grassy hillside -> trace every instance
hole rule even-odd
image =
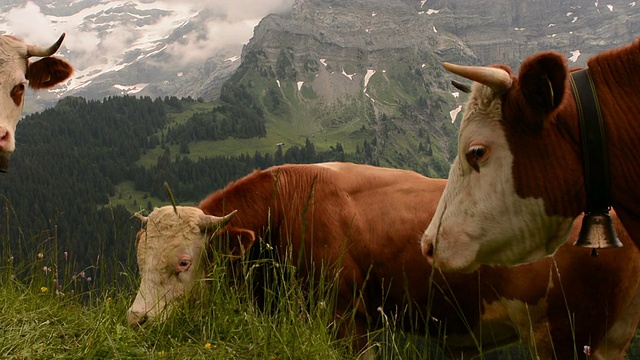
[[[225,259],[215,260],[195,295],[178,304],[165,322],[134,328],[127,325],[126,311],[134,299],[138,276],[121,263],[108,260],[95,265],[95,273],[106,273],[107,266],[120,269],[109,278],[102,277],[97,282],[82,272],[74,272],[70,264],[75,260],[62,254],[62,249],[51,244],[38,253],[31,253],[24,258],[10,258],[7,252],[3,252],[0,268],[0,351],[5,359],[278,359],[353,359],[360,356],[349,349],[349,339],[336,340],[331,311],[333,300],[331,283],[321,285],[313,292],[304,291],[290,272],[282,271],[287,265],[272,268],[274,279],[266,301],[274,311],[264,312],[253,302],[250,289],[241,282],[232,286]],[[403,333],[396,329],[394,315],[389,313],[381,329],[370,334],[369,345],[383,359],[446,359],[433,343],[444,339]],[[521,345],[513,345],[499,351],[485,354],[486,360],[531,358]],[[246,261],[241,267],[241,278],[251,279],[255,264]],[[634,359],[640,356],[640,338],[638,334],[626,359]]]

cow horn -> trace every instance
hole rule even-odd
[[[453,73],[466,78],[483,84],[491,88],[497,94],[502,93],[509,89],[512,83],[512,79],[508,72],[502,69],[490,67],[470,66],[458,65],[446,62],[442,63],[446,70]]]
[[[202,215],[201,221],[199,225],[200,229],[204,231],[205,230],[213,228],[220,228],[224,226],[234,217],[237,212],[237,209],[228,214],[222,217],[219,217],[211,215]]]
[[[134,217],[138,219],[142,224],[143,226],[147,226],[146,225],[148,221],[148,217],[144,216],[139,212],[135,212],[137,213],[134,213]]]
[[[47,48],[39,46],[33,45],[27,45],[27,57],[35,56],[42,57],[46,57],[51,55],[55,53],[59,48],[61,44],[65,37],[65,33],[62,33],[58,40],[54,44]]]
[[[463,83],[455,80],[451,80],[451,84],[457,89],[463,92],[468,94],[471,93],[471,86],[468,84]]]

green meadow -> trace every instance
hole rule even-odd
[[[350,348],[351,339],[335,339],[337,324],[331,315],[335,296],[333,282],[326,279],[309,290],[295,275],[295,268],[287,262],[277,264],[269,260],[239,262],[232,277],[228,259],[221,257],[208,263],[206,275],[189,297],[174,306],[166,320],[133,327],[128,325],[126,312],[133,300],[139,280],[135,263],[135,254],[125,263],[110,259],[97,258],[91,268],[79,269],[56,237],[55,228],[33,239],[27,236],[19,242],[26,246],[11,249],[4,232],[1,239],[3,245],[0,264],[0,353],[3,359],[222,359],[353,359],[364,357]],[[406,334],[396,328],[397,321],[392,314],[385,314],[380,329],[369,334],[369,348],[381,359],[447,359],[434,343],[443,340],[426,335]],[[270,275],[262,306],[256,303],[252,286],[248,285],[256,270],[266,265]],[[531,359],[521,343],[482,356],[486,359]],[[640,355],[640,341],[637,337],[627,358],[633,359]],[[36,240],[39,246],[28,246]],[[5,226],[15,226],[7,220]]]

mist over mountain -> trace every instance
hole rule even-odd
[[[62,0],[8,1],[1,1],[0,28],[2,32],[18,36],[30,43],[45,45],[52,44],[63,31],[67,36],[59,53],[74,65],[76,73],[66,84],[50,92],[31,93],[31,98],[38,97],[33,101],[27,100],[27,112],[51,105],[64,96],[74,95],[96,100],[111,95],[135,94],[155,97],[172,95],[212,100],[218,96],[222,82],[237,68],[242,45],[251,37],[253,28],[267,13],[287,11],[293,0],[246,1],[166,1],[92,0],[82,1]]]

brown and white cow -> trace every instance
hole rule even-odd
[[[428,327],[446,329],[446,347],[455,358],[477,353],[479,345],[485,353],[498,346],[522,340],[542,359],[560,359],[574,358],[574,345],[579,358],[584,358],[583,347],[588,345],[597,358],[622,358],[640,320],[640,296],[639,292],[640,252],[633,246],[620,253],[605,252],[593,260],[586,249],[565,245],[552,258],[513,268],[483,267],[473,274],[435,273],[418,251],[421,232],[431,219],[446,181],[424,177],[414,172],[345,163],[327,163],[311,165],[286,165],[255,172],[210,195],[196,207],[167,206],[155,209],[144,220],[146,227],[137,234],[137,254],[141,277],[140,289],[128,313],[129,324],[136,325],[157,318],[165,306],[187,291],[207,271],[201,267],[210,241],[217,242],[221,239],[210,235],[224,220],[229,222],[222,230],[243,245],[232,249],[233,255],[251,255],[265,246],[251,246],[256,241],[269,241],[265,229],[270,229],[272,247],[282,256],[290,249],[294,257],[302,253],[297,273],[306,278],[317,277],[321,263],[333,271],[339,266],[338,296],[335,312],[336,322],[346,325],[338,332],[344,336],[348,327],[355,327],[361,347],[369,327],[380,323],[380,306],[386,314],[407,314],[396,323],[409,325],[408,317],[413,315],[414,327],[404,330],[422,332]],[[356,312],[352,323],[340,322],[341,316],[355,306]],[[616,223],[619,235],[625,245],[631,244],[626,232]],[[232,219],[223,215],[238,211]],[[424,278],[433,279],[426,285]]]
[[[53,45],[47,48],[27,44],[15,37],[8,35],[0,35],[0,172],[7,172],[10,155],[15,149],[15,134],[17,123],[19,122],[24,105],[24,95],[27,83],[33,90],[50,88],[69,78],[73,72],[72,66],[64,60],[50,56],[58,50],[64,38],[64,32]],[[29,58],[34,56],[43,58],[30,64]]]
[[[436,266],[446,271],[472,271],[482,264],[509,265],[534,261],[550,254],[566,242],[573,220],[585,209],[586,200],[577,109],[568,81],[569,71],[565,57],[555,52],[542,52],[530,57],[523,62],[516,77],[507,66],[473,67],[445,64],[448,70],[474,81],[458,136],[458,155],[451,167],[446,188],[434,217],[422,239],[422,251]],[[640,242],[640,157],[634,155],[640,144],[640,38],[628,46],[598,54],[587,62],[596,87],[606,130],[612,189],[612,205],[637,246]],[[614,251],[618,254],[631,249],[622,249]]]

